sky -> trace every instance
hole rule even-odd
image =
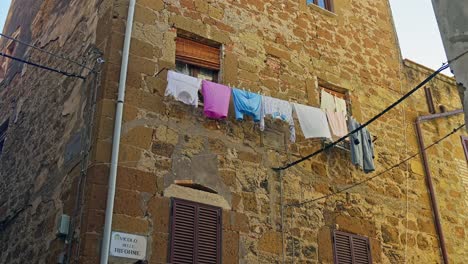
[[[431,0],[390,0],[394,20],[403,58],[407,58],[411,60],[435,70],[439,68],[447,60],[434,12],[432,7]],[[443,72],[451,76],[449,69]]]
[[[1,0],[0,7],[0,32],[2,32],[6,17],[7,17],[8,12],[11,1],[12,0]]]
[[[393,15],[403,57],[409,59],[433,69],[437,69],[447,60],[432,7],[431,0],[390,0]],[[2,32],[5,19],[7,15],[11,0],[0,0],[0,32]],[[443,72],[449,75],[449,71]]]

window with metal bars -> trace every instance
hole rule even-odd
[[[465,157],[468,163],[468,137],[466,136],[461,136],[462,144],[464,149],[465,155]]]
[[[172,202],[171,227],[171,238],[169,262],[177,264],[189,264],[193,263],[208,264],[216,264],[221,263],[221,242],[222,234],[221,223],[222,212],[221,208],[180,199],[173,197]]]
[[[334,262],[336,264],[371,264],[372,262],[369,239],[365,237],[360,236],[335,230],[333,233]]]
[[[9,122],[7,119],[0,127],[0,155],[2,154],[5,140],[6,138],[6,133],[8,129],[8,126]]]
[[[320,7],[329,11],[333,12],[333,0],[306,0],[307,2],[307,4],[314,4]]]

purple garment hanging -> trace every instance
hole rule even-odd
[[[228,113],[231,93],[231,89],[227,86],[215,83],[209,81],[203,80],[202,83],[202,91],[204,102],[204,111],[205,115],[209,118],[218,119],[222,119],[227,117]]]

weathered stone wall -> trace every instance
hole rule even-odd
[[[249,121],[237,122],[232,115],[226,121],[212,121],[203,117],[202,108],[195,109],[164,97],[166,72],[157,77],[152,76],[164,67],[174,68],[175,62],[175,37],[180,29],[223,44],[221,83],[237,86],[279,98],[315,106],[319,103],[318,83],[339,87],[349,91],[353,115],[360,121],[368,120],[429,75],[428,69],[401,59],[387,1],[335,1],[335,14],[298,1],[174,1],[137,1],[129,70],[113,229],[149,236],[148,257],[150,263],[166,263],[169,237],[169,197],[174,195],[172,187],[176,179],[189,179],[219,191],[216,200],[224,200],[230,206],[223,213],[223,263],[278,263],[282,261],[282,237],[281,194],[286,204],[300,202],[325,195],[369,177],[349,163],[349,153],[335,148],[278,175],[271,168],[299,158],[321,147],[320,141],[304,139],[300,134],[295,144],[289,144],[287,126],[277,122],[267,123],[267,130],[262,133]],[[284,214],[285,255],[288,263],[333,263],[331,230],[337,229],[370,237],[374,263],[438,263],[441,259],[421,163],[417,157],[379,177],[345,193],[299,207],[285,207]],[[111,47],[107,51],[108,69],[100,105],[101,111],[94,158],[95,164],[88,191],[89,204],[93,206],[89,213],[87,259],[97,259],[105,206],[105,194],[112,135],[115,96],[117,90],[120,58],[128,1],[122,0],[114,3]],[[450,258],[455,263],[462,263],[467,256],[465,252],[466,204],[461,198],[466,196],[459,173],[465,167],[463,151],[458,133],[428,151],[437,191]],[[368,127],[375,137],[377,172],[382,171],[417,151],[414,123],[417,116],[428,114],[422,89],[404,103]],[[431,82],[436,103],[445,104],[449,110],[460,108],[453,80],[443,76]],[[424,124],[425,137],[428,145],[453,129],[461,120],[459,116]],[[203,200],[201,192],[190,195],[194,201]],[[112,259],[117,264],[126,261]]]
[[[353,0],[335,1],[335,14],[301,1],[268,1],[138,0],[137,4],[131,48],[113,223],[113,230],[148,235],[148,259],[150,263],[166,263],[168,254],[170,197],[188,197],[193,200],[220,205],[223,209],[223,263],[281,263],[283,256],[282,230],[287,263],[333,263],[331,230],[337,229],[370,237],[373,263],[440,263],[440,255],[422,167],[418,157],[379,177],[347,192],[298,207],[281,208],[282,195],[286,205],[323,196],[370,177],[351,165],[348,151],[333,149],[279,174],[270,169],[294,160],[321,148],[321,140],[305,140],[296,121],[298,134],[296,144],[289,144],[287,124],[269,121],[263,133],[251,121],[237,122],[232,114],[224,121],[207,120],[200,108],[194,109],[164,96],[166,72],[154,77],[162,67],[175,67],[175,38],[178,31],[186,31],[223,44],[221,83],[237,86],[279,98],[315,106],[319,104],[319,84],[349,90],[352,115],[363,122],[380,112],[429,74],[423,67],[401,59],[387,1]],[[79,227],[72,256],[81,263],[98,263],[107,193],[107,184],[118,82],[128,0],[110,0],[96,3],[84,9],[72,1],[66,14],[59,11],[56,19],[34,19],[48,26],[35,28],[47,37],[43,44],[59,35],[61,41],[48,44],[50,49],[69,48],[71,54],[83,54],[83,41],[96,44],[104,53],[106,63],[103,69],[102,85],[99,89],[91,162],[84,184],[85,197],[82,217],[74,220]],[[457,133],[428,151],[437,191],[450,258],[455,263],[462,263],[467,257],[465,252],[467,216],[466,192],[463,187],[459,172],[467,173],[462,147]],[[382,171],[418,151],[414,125],[417,116],[428,114],[422,90],[368,127],[375,137],[377,172]],[[32,180],[39,174],[41,181],[52,183],[54,192],[68,193],[76,176],[39,172],[43,159],[35,158],[41,152],[51,160],[63,156],[64,147],[73,133],[68,129],[45,135],[35,126],[28,126],[31,136],[44,135],[50,143],[31,146],[31,150],[15,145],[25,153],[20,160],[29,176],[20,179]],[[36,228],[35,221],[47,215],[50,219],[45,235],[38,233],[39,245],[46,248],[54,238],[53,233],[56,216],[67,208],[60,195],[47,213],[36,211],[37,218],[23,214],[1,236],[11,240],[21,227]],[[429,84],[433,89],[435,101],[451,110],[460,108],[453,79],[441,77]],[[427,145],[451,131],[461,121],[460,116],[423,124]],[[61,36],[73,33],[64,19],[75,11],[96,24],[86,27],[84,37],[73,40]],[[78,129],[84,126],[83,115],[77,115],[73,123],[58,111],[51,111],[55,116],[37,123],[46,126],[49,120],[60,120],[54,126],[67,125]],[[48,98],[36,93],[30,112],[39,115],[38,106],[63,106],[62,95]],[[174,180],[189,179],[216,190],[216,195],[174,185]],[[28,252],[25,243],[33,241],[30,235],[15,246],[8,245],[6,259],[17,251]],[[29,82],[24,76],[16,81],[26,83],[22,88],[39,93],[36,82]],[[57,242],[56,250],[47,253],[51,260],[62,250],[63,243]],[[14,185],[2,185],[10,202]],[[112,263],[133,263],[129,260],[111,258]],[[13,206],[0,203],[2,210],[15,210]],[[63,30],[53,30],[52,25],[64,24]],[[57,180],[43,180],[51,175],[60,175]],[[6,150],[21,153],[8,143]],[[44,81],[41,85],[57,93]],[[84,95],[77,106],[86,104]],[[52,162],[60,173],[60,163]],[[49,15],[55,9],[45,9]],[[40,255],[38,263],[47,257]]]
[[[468,175],[466,161],[461,144],[460,135],[465,133],[459,132],[427,151],[429,159],[429,165],[432,175],[439,207],[440,215],[449,257],[452,262],[463,263],[468,257],[466,250],[467,215],[468,187],[466,179]],[[409,242],[418,244],[417,248],[413,249],[409,255],[414,263],[425,259],[420,257],[428,253],[422,253],[431,243],[426,244],[426,241],[432,241],[432,246],[437,246],[435,230],[432,221],[432,214],[429,204],[429,197],[425,187],[424,172],[418,157],[410,162],[410,170],[409,181],[410,191],[408,197],[409,210],[408,233]],[[440,105],[446,106],[447,111],[457,110],[462,108],[456,87],[453,79],[442,76],[426,85],[432,89],[436,108]],[[426,147],[464,123],[463,114],[421,123]],[[427,115],[427,106],[424,99],[424,93],[421,89],[406,104],[407,115],[409,120],[415,120],[416,115]],[[417,80],[422,80],[433,71],[405,60],[405,74],[409,87],[414,87]],[[411,154],[417,152],[416,137],[412,136],[408,138],[408,148]],[[411,135],[415,135],[414,125],[410,123],[408,127]],[[420,188],[415,188],[411,186],[420,186]],[[427,261],[431,261],[428,257]]]
[[[113,229],[149,236],[148,258],[150,263],[166,263],[169,238],[169,196],[174,196],[174,179],[190,179],[218,191],[218,199],[228,201],[230,208],[223,211],[223,263],[278,263],[282,261],[281,194],[286,203],[301,202],[327,194],[369,177],[349,163],[349,153],[336,148],[277,175],[271,168],[299,158],[321,147],[320,140],[305,140],[300,134],[295,144],[289,144],[287,126],[277,122],[267,123],[267,130],[262,133],[249,121],[237,122],[232,115],[226,121],[214,121],[204,118],[201,108],[195,109],[164,97],[166,73],[153,77],[163,67],[173,68],[175,64],[175,40],[178,30],[186,31],[223,44],[221,83],[237,86],[279,98],[315,106],[319,103],[318,83],[349,90],[353,115],[360,121],[368,120],[421,81],[430,73],[416,63],[402,62],[387,1],[335,1],[335,14],[299,1],[175,1],[141,1],[137,3],[130,59]],[[395,169],[348,192],[297,208],[287,207],[284,212],[285,251],[287,263],[333,263],[331,230],[337,229],[367,236],[371,239],[373,263],[438,263],[441,259],[421,163],[418,156]],[[110,154],[114,111],[126,14],[128,1],[122,0],[114,3],[111,46],[107,51],[108,68],[100,106],[101,112],[94,155],[95,171],[88,195],[92,207],[89,218],[99,224],[88,224],[89,258],[97,258],[105,206],[104,199]],[[448,201],[465,196],[459,174],[466,166],[458,134],[428,151],[435,180],[450,257],[454,263],[462,263],[465,258],[466,204],[461,199],[453,204]],[[370,130],[376,137],[376,171],[382,171],[418,151],[414,125],[416,116],[428,114],[422,89],[405,102],[371,125]],[[453,79],[441,77],[431,83],[436,102],[446,105],[449,110],[460,108]],[[427,123],[423,127],[428,145],[449,132],[462,120],[457,117]],[[194,201],[203,200],[202,194],[191,194]],[[117,263],[128,263],[121,259],[111,259]]]
[[[0,85],[0,122],[9,119],[9,126],[3,151],[0,160],[0,252],[0,263],[57,263],[60,254],[68,251],[68,245],[76,246],[75,239],[68,244],[56,235],[59,217],[63,214],[72,215],[72,224],[80,217],[77,210],[78,192],[82,177],[82,162],[87,156],[87,140],[92,118],[92,96],[97,88],[100,74],[89,74],[89,71],[68,61],[53,57],[43,52],[18,44],[13,56],[25,59],[57,69],[86,76],[86,80],[68,77],[42,69],[17,62],[12,62],[5,80]],[[9,35],[19,31],[18,38],[53,53],[70,58],[93,68],[100,54],[96,44],[99,39],[96,35],[97,21],[103,1],[83,1],[17,0],[13,2],[3,33]],[[2,38],[0,45],[3,49],[8,40]]]

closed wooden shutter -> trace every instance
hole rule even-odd
[[[367,264],[372,263],[371,255],[370,250],[370,246],[368,238],[347,233],[338,231],[334,231],[333,235],[335,262],[337,264]]]
[[[188,39],[187,38],[177,37],[176,40],[176,60],[197,66],[215,70],[220,70],[220,52],[219,48],[210,46],[205,44]]]
[[[172,203],[171,246],[170,262],[176,264],[194,263],[211,264],[216,264],[221,263],[221,208],[211,206],[174,198]]]

